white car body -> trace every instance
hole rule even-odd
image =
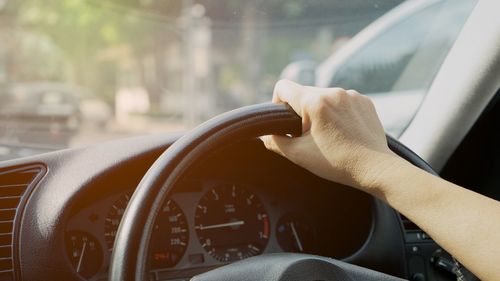
[[[300,64],[293,62],[282,72],[281,78],[293,80],[300,83],[301,77],[300,73],[314,72],[315,78],[312,84],[319,87],[346,86],[332,82],[345,66],[347,70],[357,58],[358,62],[374,65],[373,69],[369,69],[378,75],[387,71],[386,64],[389,68],[399,64],[404,55],[411,54],[410,59],[401,71],[400,76],[389,89],[382,91],[368,91],[352,86],[356,89],[369,96],[373,101],[386,131],[394,137],[399,137],[411,121],[423,100],[433,78],[433,72],[437,72],[448,50],[454,42],[464,20],[455,20],[453,16],[442,16],[442,10],[454,9],[456,13],[461,13],[473,5],[474,1],[467,2],[462,1],[460,6],[446,0],[410,0],[399,5],[381,17],[365,28],[324,61],[314,68],[311,63],[305,64]],[[426,22],[430,14],[433,20],[439,19],[441,27],[429,26],[427,31],[425,27],[415,32],[424,32],[425,38],[417,43],[410,40],[400,43],[394,31],[412,19],[418,22]],[[391,41],[390,49],[379,49],[375,47],[378,39]],[[422,75],[422,68],[426,67],[429,64],[428,76]],[[363,79],[362,73],[353,72],[353,81],[361,76]],[[419,85],[420,80],[428,82],[429,85]],[[294,72],[286,71],[290,69],[294,65]],[[366,68],[359,67],[353,70],[362,70]],[[406,86],[413,83],[414,88]],[[402,42],[406,35],[401,35]],[[305,69],[295,69],[301,67]]]
[[[416,12],[436,3],[440,2],[440,0],[426,0],[422,1],[408,1],[398,6],[371,24],[360,32],[347,43],[337,52],[333,54],[316,68],[316,79],[315,84],[319,87],[327,87],[339,68],[343,65],[354,55],[375,38],[390,28],[398,24],[406,18]],[[400,92],[376,93],[367,93],[374,103],[378,114],[384,126],[386,132],[394,136],[399,136],[406,126],[411,120],[414,114],[417,110],[425,94],[425,91],[398,91]]]

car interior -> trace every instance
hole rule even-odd
[[[192,280],[271,280],[392,280],[437,281],[456,280],[453,258],[419,227],[380,200],[358,190],[325,180],[266,149],[259,137],[265,134],[299,135],[301,131],[300,120],[287,106],[266,103],[245,107],[220,115],[187,132],[162,133],[111,140],[81,147],[70,148],[0,162],[0,280]],[[446,58],[417,112],[398,139],[387,138],[391,149],[421,169],[500,201],[499,183],[500,151],[498,147],[500,116],[500,19],[495,1],[478,1]],[[468,272],[468,280],[478,280]]]

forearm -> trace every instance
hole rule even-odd
[[[499,202],[468,190],[431,175],[417,168],[400,158],[392,157],[379,166],[383,168],[371,183],[371,192],[384,200],[423,229],[438,243],[453,255],[463,264],[483,280],[500,280],[500,272],[497,268],[500,264],[500,206]]]
[[[360,189],[381,198],[418,225],[474,273],[484,280],[500,280],[500,272],[497,268],[500,264],[500,203],[435,177],[413,166],[391,152],[387,145],[386,136],[373,104],[368,98],[352,90],[346,91],[339,88],[324,89],[307,87],[288,81],[281,81],[276,84],[273,98],[274,102],[287,102],[302,118],[303,135],[295,138],[272,136],[268,136],[263,140],[267,148],[284,156],[321,177]]]

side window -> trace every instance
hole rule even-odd
[[[365,94],[386,93],[394,91],[427,90],[445,58],[476,1],[464,0],[449,0],[437,2],[407,17],[374,38],[347,60],[345,64],[339,67],[332,77],[330,85],[350,89],[355,89]]]

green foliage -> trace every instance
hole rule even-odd
[[[315,53],[314,46],[319,28],[345,19],[347,15],[359,13],[357,6],[364,6],[366,11],[375,12],[373,4],[382,8],[392,6],[400,0],[258,0],[43,0],[8,1],[7,13],[11,15],[11,24],[22,30],[49,38],[56,50],[50,57],[50,61],[63,61],[68,65],[60,70],[68,74],[70,82],[92,89],[98,95],[112,101],[117,85],[127,76],[122,73],[131,73],[152,94],[161,95],[166,88],[179,84],[175,79],[179,80],[185,70],[177,63],[172,63],[165,54],[170,46],[177,44],[177,48],[183,48],[184,31],[178,22],[184,8],[195,3],[202,3],[206,9],[206,16],[211,20],[213,32],[212,53],[218,73],[212,74],[217,90],[229,91],[246,83],[246,88],[260,89],[259,83],[272,84],[260,80],[272,81],[277,78],[283,67],[289,63],[296,54],[307,53],[317,59],[324,59]],[[28,63],[19,67],[39,67],[38,73],[59,68],[58,64],[45,64],[40,60],[38,66]],[[257,62],[253,71],[247,66]],[[153,62],[145,66],[144,61]]]

